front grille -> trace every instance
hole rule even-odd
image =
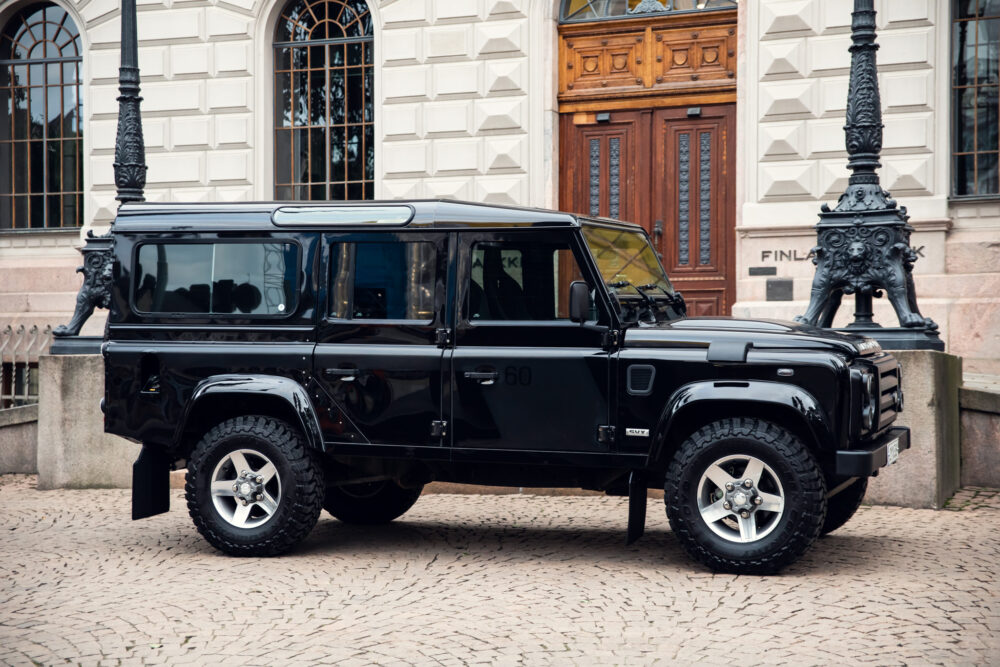
[[[885,354],[873,359],[878,374],[879,412],[878,424],[875,430],[879,432],[894,422],[897,416],[897,406],[899,405],[898,394],[901,390],[900,383],[900,369],[897,360],[890,354]]]

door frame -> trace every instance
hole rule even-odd
[[[449,423],[449,445],[453,451],[453,458],[474,460],[485,452],[501,454],[504,461],[531,461],[534,453],[551,453],[568,461],[596,454],[603,455],[617,453],[617,443],[609,443],[601,449],[593,442],[580,444],[579,449],[519,447],[500,439],[494,446],[464,446],[457,436],[459,411],[456,400],[460,387],[468,382],[458,378],[460,352],[463,348],[463,340],[478,327],[480,340],[467,344],[474,348],[486,350],[493,346],[506,352],[525,350],[525,359],[534,356],[541,361],[556,355],[545,355],[544,350],[557,350],[561,348],[586,349],[604,357],[606,414],[600,416],[599,424],[611,424],[617,413],[617,401],[612,362],[613,352],[604,345],[605,334],[616,325],[616,319],[602,294],[600,274],[593,265],[577,229],[555,228],[487,230],[462,233],[454,245],[453,274],[456,284],[451,302],[454,326],[450,345],[446,353],[448,395],[445,400],[443,419]],[[598,316],[596,321],[580,324],[561,319],[551,320],[499,320],[476,323],[468,319],[464,306],[471,276],[471,249],[476,242],[488,241],[505,242],[523,236],[525,244],[540,236],[565,239],[584,279],[596,288]],[[492,345],[481,337],[492,332],[499,335],[498,341]],[[581,358],[570,362],[583,366],[586,362]],[[504,382],[502,368],[497,381]],[[567,342],[568,337],[575,337],[575,342]]]

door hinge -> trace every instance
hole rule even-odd
[[[597,442],[603,444],[611,444],[615,442],[616,428],[612,425],[599,425],[597,428]]]
[[[447,436],[447,426],[448,422],[443,420],[432,420],[430,432],[432,438],[443,438]]]
[[[447,328],[439,328],[435,330],[435,344],[439,347],[447,347],[451,342],[451,330]]]
[[[603,338],[603,347],[610,348],[618,346],[619,342],[619,330],[609,330],[604,333]]]

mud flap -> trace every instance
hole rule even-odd
[[[627,537],[626,544],[631,545],[644,534],[647,504],[647,489],[644,476],[640,471],[632,470],[629,479],[629,504]]]
[[[169,511],[169,483],[170,461],[161,450],[143,446],[138,458],[133,464],[132,495],[132,519],[136,520],[152,516]]]

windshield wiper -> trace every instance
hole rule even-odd
[[[641,288],[634,285],[627,280],[622,280],[612,283],[605,283],[608,287],[617,291],[620,288],[629,286],[633,287],[646,304],[648,310],[654,321],[657,319],[655,314],[656,302],[647,294]]]
[[[659,289],[668,299],[668,304],[676,310],[682,316],[686,315],[686,304],[681,293],[676,291],[672,293],[667,290],[659,284],[649,283],[635,288],[641,293],[645,290]]]

